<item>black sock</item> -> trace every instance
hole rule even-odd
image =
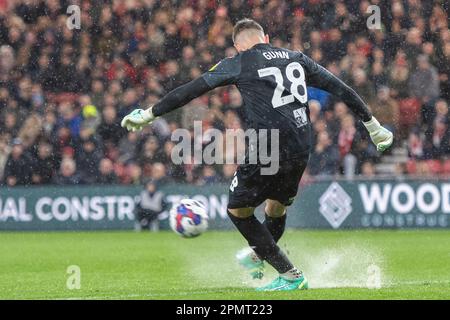
[[[271,234],[275,242],[277,243],[283,234],[285,229],[286,221],[286,214],[280,217],[271,217],[266,214],[265,215],[265,219],[263,224],[264,224]]]
[[[239,218],[234,216],[228,210],[228,214],[231,220],[240,232],[248,242],[249,245],[261,259],[265,260],[277,270],[281,274],[293,269],[294,267],[287,257],[277,245],[272,236],[266,227],[258,221],[254,215],[247,218]]]

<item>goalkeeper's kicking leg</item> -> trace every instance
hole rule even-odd
[[[286,206],[275,200],[268,199],[265,204],[265,219],[263,224],[268,230],[277,244],[284,232],[286,223]],[[236,255],[239,264],[249,271],[250,275],[255,279],[261,279],[264,275],[264,266],[263,259],[260,258],[251,247],[247,247],[238,251]]]
[[[262,260],[266,261],[278,271],[279,275],[275,280],[268,285],[257,289],[263,291],[307,289],[308,285],[306,279],[303,275],[289,260],[276,243],[275,239],[279,240],[284,230],[284,223],[277,219],[285,219],[285,208],[280,204],[273,203],[266,206],[266,209],[270,209],[270,213],[279,215],[279,217],[271,217],[266,214],[266,220],[263,224],[258,221],[254,215],[254,208],[229,209],[228,212],[230,218],[240,232],[248,242],[249,246],[253,249],[262,264]]]
[[[276,244],[282,236],[285,230],[286,220],[286,206],[285,206],[276,200],[267,199],[265,207],[265,217],[264,224],[271,234]]]

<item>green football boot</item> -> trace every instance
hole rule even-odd
[[[262,279],[264,275],[264,263],[249,246],[237,252],[236,258],[241,266],[248,270],[253,279]]]
[[[280,276],[267,285],[257,288],[256,291],[283,291],[300,290],[304,290],[308,289],[308,284],[307,280],[304,276],[303,273],[299,278],[293,280],[289,280],[284,278]]]

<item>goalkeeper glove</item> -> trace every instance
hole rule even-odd
[[[125,128],[129,131],[138,131],[142,129],[145,125],[149,124],[155,120],[157,118],[153,115],[152,111],[152,107],[149,108],[145,110],[141,109],[136,109],[126,116],[125,116],[121,122],[121,126]]]
[[[378,151],[382,152],[389,148],[393,142],[393,133],[388,130],[382,126],[380,124],[374,116],[370,121],[364,122],[363,123],[370,135],[371,139],[376,146]]]

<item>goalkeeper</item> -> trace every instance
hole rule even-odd
[[[275,47],[269,44],[269,38],[258,23],[249,19],[243,19],[236,24],[233,31],[233,41],[238,54],[231,58],[224,59],[198,78],[170,92],[157,103],[145,110],[139,109],[133,111],[123,119],[122,126],[130,130],[139,130],[156,118],[180,107],[197,97],[217,87],[228,85],[236,85],[243,97],[246,126],[257,131],[278,130],[279,158],[277,164],[278,170],[270,175],[265,174],[267,166],[260,163],[249,163],[247,154],[245,163],[239,166],[231,183],[229,194],[228,215],[250,246],[237,254],[238,261],[256,278],[261,278],[264,273],[264,262],[269,263],[280,275],[268,284],[257,289],[261,291],[277,291],[309,288],[306,278],[293,264],[277,245],[285,229],[287,207],[292,204],[298,191],[298,185],[307,164],[311,148],[311,124],[307,99],[307,86],[319,88],[338,96],[363,122],[379,152],[391,147],[393,140],[393,134],[383,127],[372,115],[365,103],[356,92],[327,70],[301,52]],[[254,215],[254,209],[265,201],[265,220],[262,224]]]

